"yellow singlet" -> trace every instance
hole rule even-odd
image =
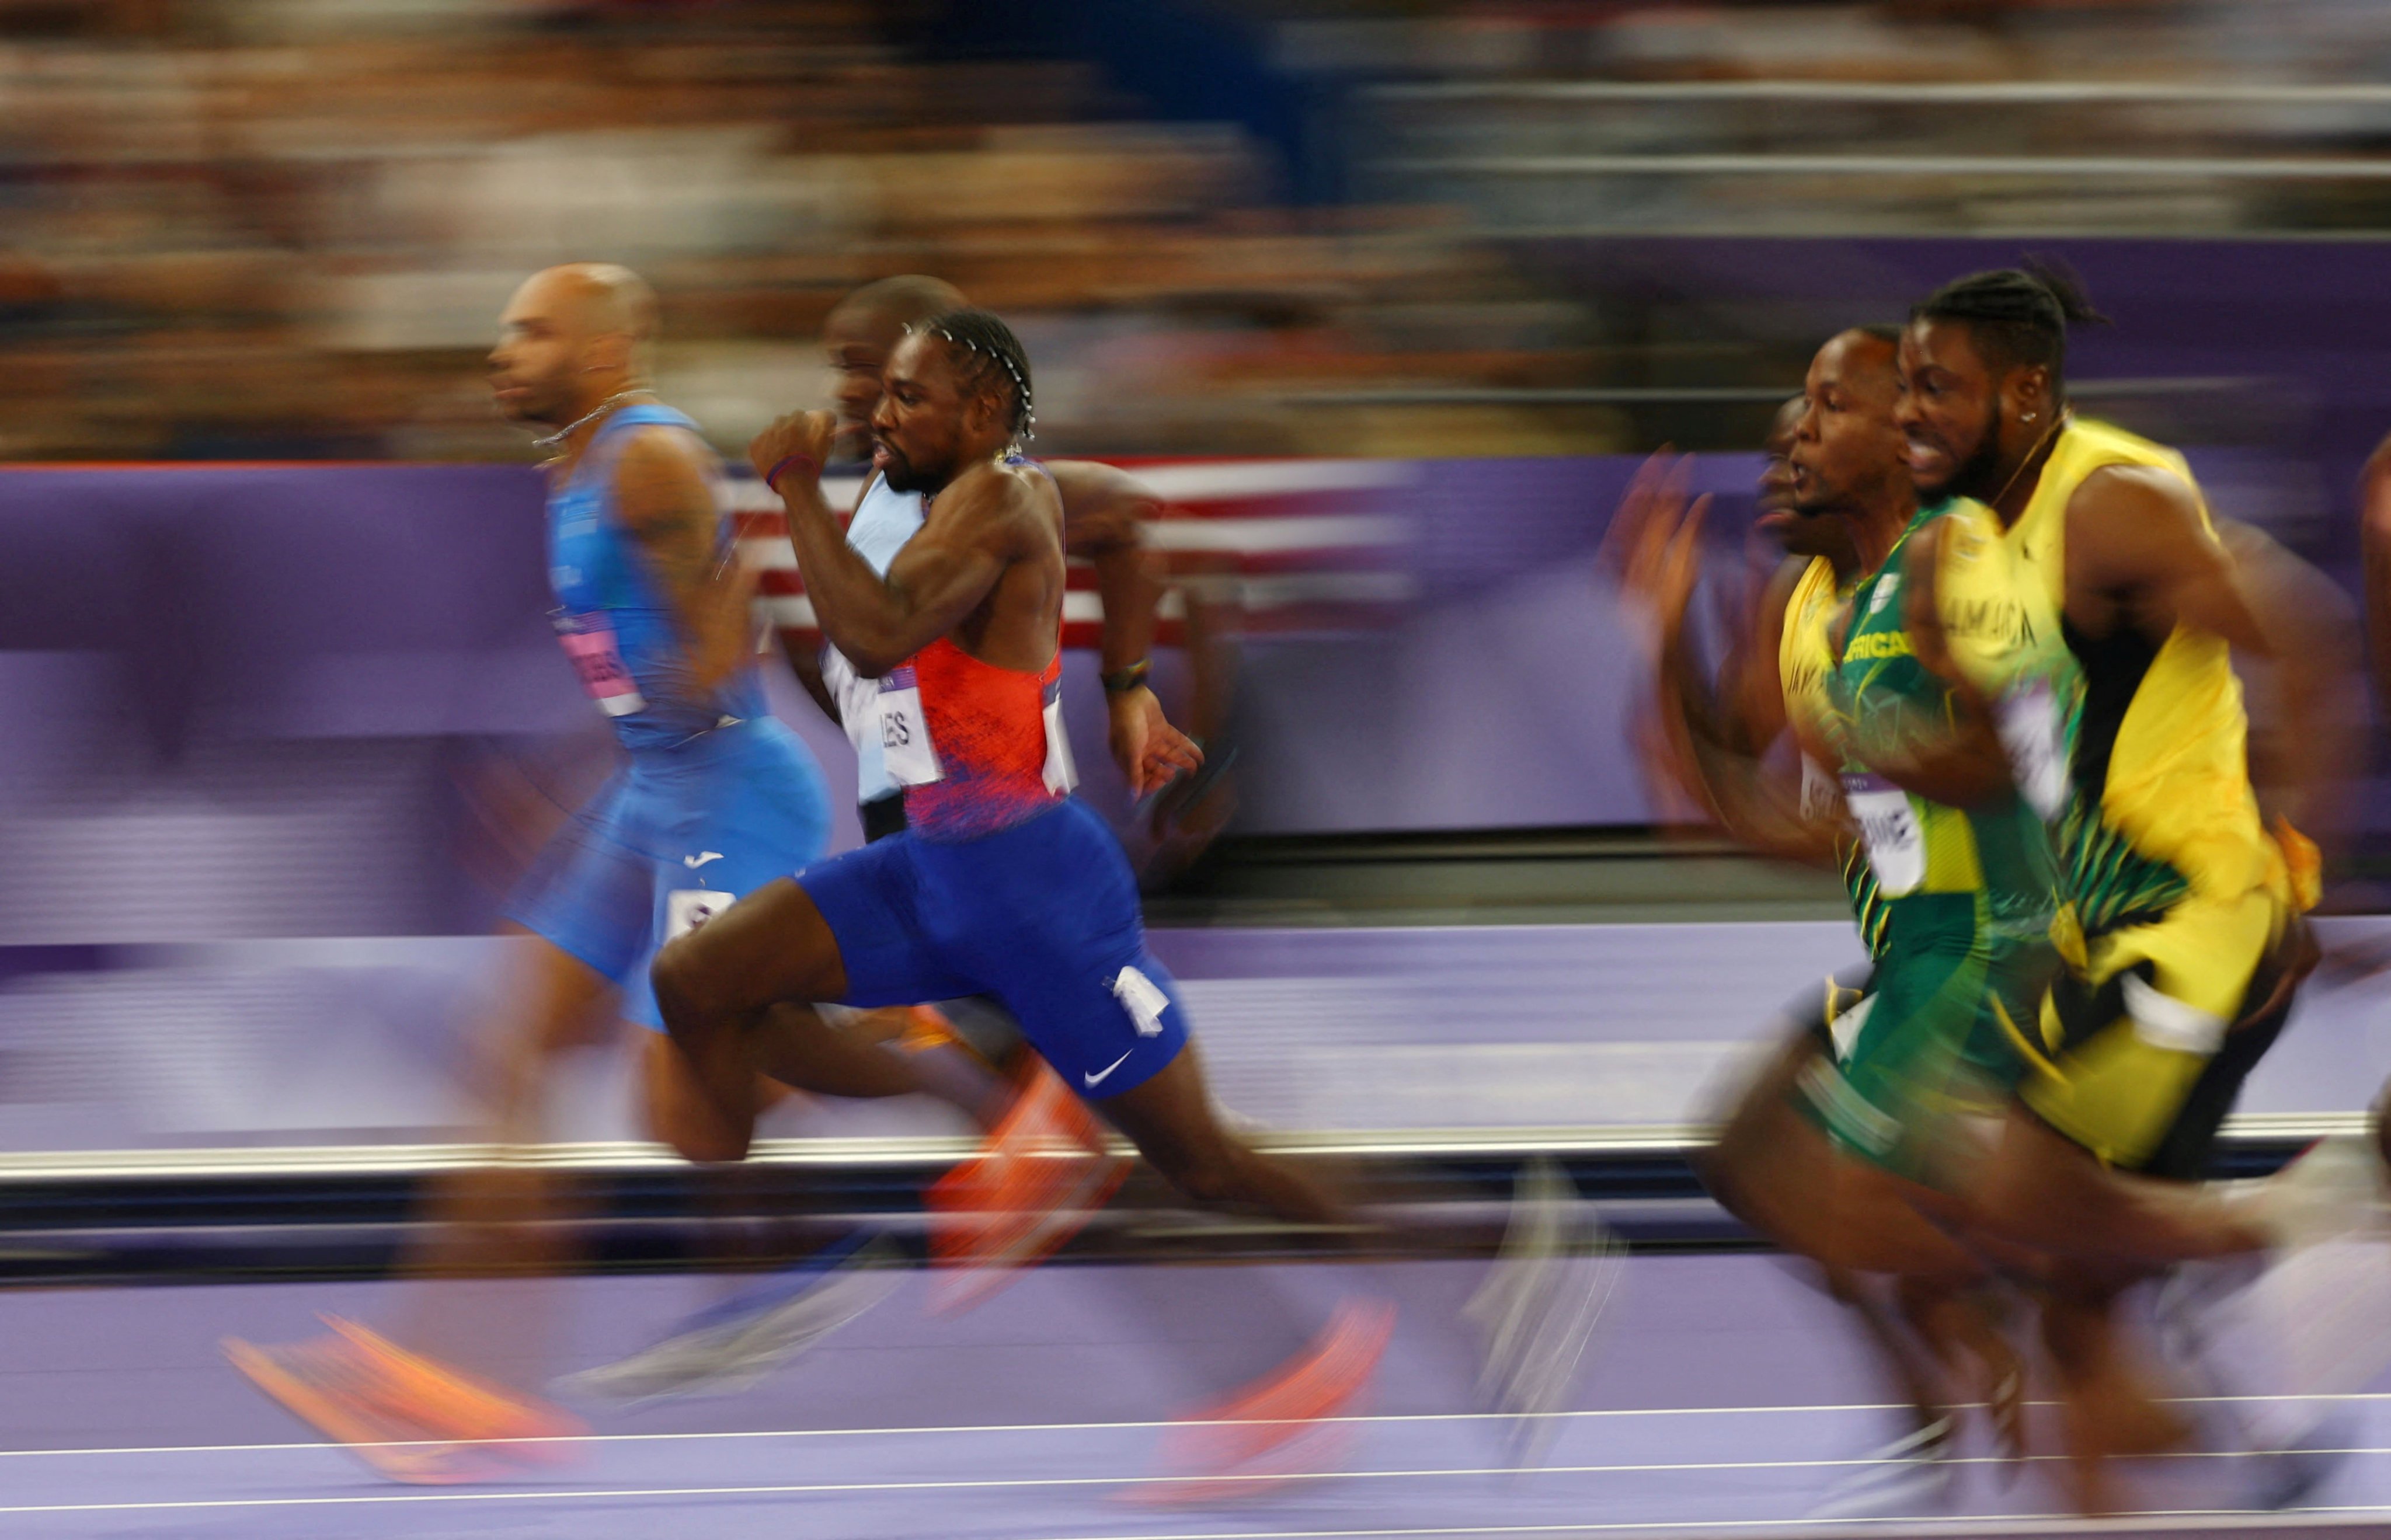
[[[1834,663],[1829,629],[1841,599],[1833,563],[1825,557],[1813,557],[1789,597],[1781,630],[1778,664],[1787,718],[1807,756],[1823,756],[1828,743],[1828,722],[1832,710],[1826,681]]]
[[[2281,1015],[2233,1034],[2269,987],[2266,962],[2293,909],[2281,852],[2265,833],[2247,773],[2243,699],[2222,639],[2179,627],[2156,649],[2129,626],[2100,641],[2077,634],[2064,620],[2066,507],[2087,476],[2108,465],[2153,467],[2197,488],[2180,455],[2106,424],[2076,421],[2061,432],[2030,504],[2009,531],[1982,504],[1955,503],[1941,546],[1936,604],[1958,666],[1999,711],[2000,734],[2021,790],[2054,829],[2063,904],[2052,938],[2070,964],[2047,995],[2020,1098],[2048,1123],[2109,1164],[2191,1180],[2239,1085],[2281,1025]]]
[[[1831,637],[1832,623],[1849,590],[1839,586],[1833,563],[1825,557],[1813,557],[1789,597],[1780,634],[1778,666],[1788,722],[1801,749],[1803,778],[1802,812],[1812,819],[1832,816],[1840,795],[1831,767],[1841,764],[1840,734],[1829,683],[1835,663]],[[1836,855],[1863,942],[1872,957],[1880,956],[1888,939],[1890,911],[1865,848],[1856,840],[1842,840]]]
[[[2002,737],[2023,788],[2058,831],[2063,886],[2087,935],[2154,918],[2190,893],[2225,900],[2281,882],[2281,856],[2264,830],[2246,770],[2246,715],[2226,642],[2208,633],[2179,628],[2155,651],[2130,627],[2099,641],[2074,632],[2064,622],[2066,507],[2091,472],[2113,464],[2157,468],[2199,491],[2181,455],[2107,424],[2075,420],[2061,433],[2023,515],[2005,533],[1989,509],[1965,499],[1953,504],[1937,576],[1938,606],[1958,666],[2002,710]]]

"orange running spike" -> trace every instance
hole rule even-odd
[[[394,1405],[419,1414],[423,1421],[468,1443],[502,1444],[492,1452],[516,1463],[555,1465],[570,1463],[579,1453],[571,1441],[586,1435],[588,1427],[569,1414],[536,1398],[516,1392],[403,1348],[357,1323],[327,1314],[320,1317],[381,1382]]]
[[[339,1339],[266,1348],[228,1338],[221,1345],[233,1365],[256,1387],[329,1441],[338,1444],[386,1479],[411,1484],[445,1485],[495,1479],[508,1473],[505,1467],[460,1443],[395,1411],[373,1383],[373,1377]]]
[[[1031,1059],[1022,1089],[978,1154],[942,1177],[925,1196],[931,1217],[930,1246],[934,1266],[956,1271],[935,1282],[933,1308],[955,1312],[978,1302],[1008,1284],[1017,1270],[1041,1261],[1068,1241],[1125,1179],[1129,1163],[1111,1153],[1100,1124],[1042,1060]]]
[[[1345,1420],[1364,1407],[1397,1318],[1394,1305],[1382,1300],[1344,1301],[1313,1342],[1281,1368],[1245,1390],[1180,1418],[1164,1436],[1160,1459],[1170,1476],[1123,1494],[1128,1501],[1157,1505],[1195,1504],[1253,1495],[1298,1481],[1331,1474],[1354,1442],[1355,1429]]]

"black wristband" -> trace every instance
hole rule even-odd
[[[1125,693],[1144,686],[1150,671],[1150,660],[1142,659],[1123,668],[1101,674],[1101,680],[1104,690],[1109,693]]]

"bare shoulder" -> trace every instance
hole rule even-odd
[[[1084,502],[1155,501],[1155,495],[1147,485],[1126,471],[1102,461],[1066,459],[1040,461],[1066,507]]]
[[[627,505],[679,504],[689,499],[692,493],[707,491],[715,465],[713,454],[696,435],[680,427],[652,423],[632,430],[617,456],[614,472],[616,490]]]
[[[932,517],[949,524],[1023,536],[1037,529],[1056,530],[1059,524],[1059,497],[1052,481],[1032,467],[990,461],[965,470],[932,501]]]
[[[2126,583],[2144,574],[2196,559],[2199,551],[2217,549],[2195,489],[2183,477],[2157,466],[2112,465],[2091,472],[2072,496],[2066,512],[2069,570],[2098,583]]]
[[[2070,498],[2068,510],[2071,524],[2080,518],[2111,521],[2121,515],[2198,523],[2201,504],[2193,486],[2176,472],[2158,466],[2111,464],[2089,472]]]

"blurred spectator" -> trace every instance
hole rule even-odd
[[[838,293],[886,271],[937,270],[1023,325],[1047,382],[1049,446],[1093,451],[1501,453],[1634,446],[1654,425],[1622,418],[1597,391],[1652,383],[1780,388],[1790,368],[1723,323],[1739,365],[1618,322],[1635,301],[1539,275],[1509,236],[1629,232],[1818,233],[2033,228],[2191,231],[2374,223],[2390,214],[2381,179],[2133,172],[1882,172],[1849,157],[2340,157],[2391,131],[2391,93],[2204,98],[2207,85],[2367,80],[2391,46],[2373,7],[2353,0],[2288,9],[2253,0],[1890,0],[1884,4],[1625,5],[1294,0],[1215,7],[1236,22],[1186,32],[1238,65],[1194,97],[1120,54],[1134,30],[1075,29],[1051,6],[1002,60],[938,43],[933,10],[818,0],[0,0],[0,454],[16,459],[174,457],[517,458],[522,446],[489,421],[476,380],[493,314],[523,272],[568,256],[637,263],[660,282],[671,321],[666,382],[729,446],[817,387],[810,335]],[[2046,84],[2089,78],[2190,94],[1914,99],[1918,83]],[[1889,87],[1913,96],[1783,99],[1712,89],[1765,82]],[[1620,99],[1547,91],[1566,84],[1693,83],[1712,94]],[[1620,162],[1693,153],[1762,168],[1620,172]],[[1333,183],[1364,201],[1280,203]],[[1285,162],[1339,146],[1336,175]]]

